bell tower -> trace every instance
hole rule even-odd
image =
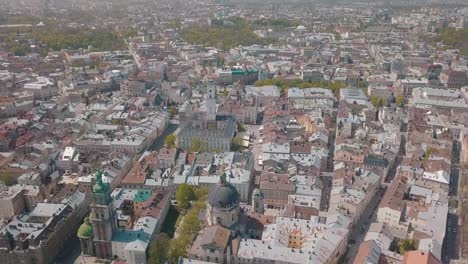
[[[209,85],[207,89],[207,93],[205,95],[205,100],[207,112],[206,116],[206,120],[209,122],[212,122],[216,120],[216,111],[217,113],[216,104],[216,87],[211,85]]]
[[[252,206],[255,213],[263,214],[264,210],[264,196],[260,189],[257,188],[253,191],[252,196]]]
[[[102,172],[99,170],[96,174],[96,181],[93,187],[92,196],[93,201],[90,206],[91,210],[91,218],[94,234],[94,244],[97,258],[102,259],[112,259],[112,246],[111,244],[112,236],[115,226],[114,220],[113,205],[112,199],[110,195],[110,188],[108,183],[104,183],[102,177]]]

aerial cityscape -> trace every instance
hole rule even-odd
[[[0,264],[323,264],[468,264],[468,1],[460,0],[110,0],[0,0]]]

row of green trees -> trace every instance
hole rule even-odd
[[[271,79],[259,80],[253,85],[258,86],[273,85],[279,87],[284,91],[288,89],[288,88],[297,87],[302,89],[307,88],[317,87],[331,89],[333,93],[338,94],[340,89],[345,88],[346,84],[342,82],[338,81],[325,81],[327,80],[319,81],[305,81],[301,79],[287,79],[273,78]]]
[[[205,202],[208,192],[207,188],[195,187],[185,184],[180,185],[176,193],[176,199],[178,203],[178,210],[180,210],[182,215],[186,213],[183,217],[178,219],[178,227],[176,233],[177,235],[172,238],[165,233],[162,233],[152,242],[149,254],[149,264],[155,264],[176,263],[180,257],[186,257],[189,248],[196,235],[201,229],[201,224],[198,216],[201,210],[205,208]]]
[[[460,50],[460,54],[464,56],[468,56],[468,29],[462,29],[446,28],[441,31],[439,36],[434,39],[435,42],[441,42],[446,45],[447,45],[447,48],[452,49],[458,49]]]
[[[292,20],[281,18],[277,19],[262,19],[256,20],[252,23],[255,25],[260,26],[266,26],[280,28],[292,27],[296,27],[300,25],[300,22],[296,20]]]
[[[62,49],[72,49],[87,48],[92,45],[94,51],[115,50],[125,48],[125,43],[120,34],[112,30],[99,29],[95,30],[87,29],[78,29],[62,28],[54,26],[50,26],[42,28],[37,28],[27,27],[10,29],[8,28],[0,30],[0,40],[3,47],[18,56],[23,56],[30,52],[39,52],[41,56],[46,56],[48,51],[58,51]],[[30,39],[39,44],[36,48],[32,48],[28,39]]]
[[[377,96],[370,96],[370,100],[372,104],[376,107],[381,107],[387,104],[387,100],[388,99]],[[405,95],[400,95],[395,98],[395,104],[398,106],[402,106],[405,104],[406,100],[404,96]]]
[[[8,186],[10,186],[16,184],[17,182],[16,178],[15,178],[8,172],[4,172],[0,174],[0,183],[2,183]]]
[[[27,15],[0,15],[0,24],[34,24],[32,25],[39,23],[40,21],[40,19],[39,18]]]
[[[210,148],[199,139],[195,138],[194,140],[193,138],[189,151],[194,152],[216,152],[218,153],[223,151],[220,149],[214,149]],[[244,140],[240,137],[234,137],[231,144],[231,150],[234,151],[240,151],[242,148],[242,140]],[[176,146],[176,138],[174,134],[171,134],[165,137],[164,144],[169,148],[175,148]]]
[[[116,32],[102,29],[98,30],[68,29],[55,29],[46,28],[38,30],[34,30],[32,34],[35,39],[41,43],[46,45],[49,49],[56,51],[63,49],[72,49],[87,48],[91,46],[97,50],[116,50],[124,48],[125,44],[123,40]]]
[[[375,107],[381,107],[387,104],[387,100],[384,98],[376,96],[371,96],[370,98],[371,102],[374,106]]]

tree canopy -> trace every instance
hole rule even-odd
[[[242,148],[242,143],[243,139],[241,137],[237,136],[233,138],[231,145],[231,150],[234,151],[240,151]]]
[[[176,214],[178,218],[175,224],[177,228],[176,234],[173,233],[169,236],[164,233],[157,237],[152,243],[149,253],[149,264],[170,263],[177,263],[180,257],[186,257],[188,249],[192,243],[195,236],[201,229],[202,226],[198,217],[201,210],[205,208],[205,201],[208,193],[208,189],[203,187],[194,187],[187,185],[182,185],[185,191],[181,191],[181,193],[190,189],[194,195],[192,204],[191,204],[183,217],[179,214]]]
[[[150,264],[169,263],[177,263],[180,257],[186,257],[188,249],[192,243],[195,236],[202,228],[199,218],[200,211],[205,208],[205,202],[208,191],[208,188],[195,187],[193,188],[187,185],[195,193],[194,200],[184,217],[179,217],[176,223],[177,227],[176,235],[171,239],[164,235],[154,240],[150,250],[149,261]],[[162,250],[165,252],[158,252]]]
[[[171,105],[169,108],[169,113],[171,118],[175,117],[176,114],[177,116],[178,111],[176,106],[175,105]]]
[[[397,100],[395,101],[397,106],[403,106],[405,104],[406,100],[404,96],[405,95],[400,95],[395,98]]]
[[[230,18],[213,24],[210,26],[191,26],[182,31],[182,37],[187,41],[193,44],[216,47],[220,49],[227,50],[240,45],[247,46],[255,44],[266,45],[273,43],[273,39],[262,38],[256,35],[253,30],[251,25],[241,18]]]
[[[460,29],[446,28],[441,31],[439,36],[435,38],[435,41],[441,42],[451,49],[459,49],[461,55],[468,56],[468,29]]]
[[[241,123],[238,123],[238,124],[237,128],[239,132],[245,132],[246,130],[245,126]]]
[[[195,199],[195,195],[193,190],[191,186],[185,183],[180,185],[179,186],[176,193],[176,200],[178,203],[178,207],[181,209],[185,210],[189,208],[190,206],[190,202]]]
[[[432,148],[427,148],[424,154],[423,155],[424,161],[430,160],[429,159],[431,156],[433,151]]]
[[[399,253],[402,255],[406,253],[408,251],[415,250],[416,248],[415,241],[411,239],[405,239],[399,242]]]
[[[195,200],[200,201],[205,201],[207,197],[209,191],[207,187],[196,187],[198,188],[194,188],[194,190]]]
[[[171,245],[169,236],[165,233],[161,233],[153,242],[150,249],[149,255],[149,259],[148,263],[151,264],[165,264],[168,259]]]
[[[171,249],[169,259],[172,263],[177,263],[179,257],[187,257],[187,251],[191,244],[195,236],[201,229],[201,224],[199,218],[199,214],[201,209],[205,208],[205,200],[200,200],[193,203],[193,205],[188,211],[181,222],[177,230],[178,236],[176,239],[171,240]]]
[[[63,49],[70,49],[72,50],[81,48],[86,49],[92,45],[94,51],[116,50],[125,48],[125,43],[121,34],[113,30],[101,29],[82,29],[62,28],[57,26],[49,25],[43,28],[33,27],[29,27],[10,29],[9,28],[1,29],[0,40],[6,48],[17,56],[22,56],[30,52],[39,52],[42,56],[46,56],[48,51],[59,51]],[[32,48],[29,41],[25,41],[26,39],[34,41],[37,44],[37,48]]]
[[[302,89],[316,87],[324,88],[332,90],[335,95],[339,95],[339,90],[346,87],[345,83],[338,81],[319,81],[311,82],[305,81],[301,79],[287,79],[273,78],[271,79],[259,80],[253,85],[258,86],[273,85],[279,87],[283,90],[287,90],[288,88],[297,87]]]
[[[9,172],[2,172],[4,173],[0,174],[0,182],[4,183],[5,185],[10,186],[16,184],[17,181],[16,180]]]
[[[175,140],[176,142],[176,138],[174,134],[170,134],[167,136],[166,137],[164,141],[164,144],[168,146],[167,147],[171,148],[175,148],[176,147]]]
[[[190,151],[193,152],[197,152],[201,151],[203,143],[200,139],[196,138],[193,138],[191,144]]]
[[[300,22],[296,20],[292,20],[281,18],[277,18],[279,19],[261,19],[253,21],[254,25],[263,26],[273,27],[280,28],[292,27],[296,27],[300,25]]]
[[[374,106],[375,107],[383,107],[387,102],[385,98],[383,98],[376,96],[371,96],[370,98],[371,102]]]
[[[107,30],[96,30],[92,31],[84,30],[73,30],[51,29],[43,29],[41,30],[35,30],[33,33],[34,38],[46,45],[50,49],[57,51],[64,49],[71,49],[88,48],[89,45],[98,50],[115,50],[124,48],[125,44],[123,40],[116,32]]]

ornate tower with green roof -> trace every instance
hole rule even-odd
[[[95,174],[96,178],[92,192],[93,202],[90,207],[91,209],[91,220],[93,233],[95,254],[97,258],[104,259],[111,259],[113,255],[111,242],[112,238],[112,234],[115,228],[115,222],[110,187],[108,183],[103,181],[103,175],[101,171],[99,171]]]

